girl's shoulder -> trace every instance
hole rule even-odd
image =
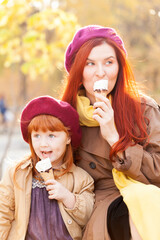
[[[22,170],[29,167],[30,166],[32,166],[32,163],[31,158],[24,158],[26,159],[16,161],[14,160],[15,161],[10,160],[7,164],[7,166],[4,170],[4,174],[3,175],[7,174],[11,176],[12,176],[16,173],[14,172],[19,172],[22,168]]]
[[[74,174],[80,178],[80,179],[85,178],[89,178],[87,179],[94,180],[92,178],[87,171],[86,171],[80,167],[74,164],[73,163],[71,170],[73,173]]]

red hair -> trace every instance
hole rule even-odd
[[[53,116],[49,115],[38,115],[32,119],[28,126],[28,134],[29,144],[31,152],[31,155],[26,159],[22,162],[19,163],[16,168],[15,173],[16,175],[16,172],[19,168],[25,161],[30,159],[32,160],[33,168],[33,176],[38,178],[39,180],[40,178],[40,176],[35,167],[36,163],[40,160],[36,154],[33,147],[31,139],[31,135],[32,131],[38,131],[40,130],[44,132],[48,131],[64,131],[69,137],[69,129],[65,127],[63,123],[57,118]],[[63,161],[66,165],[66,168],[61,170],[59,175],[54,177],[56,178],[63,175],[68,172],[71,167],[73,163],[73,159],[72,148],[71,143],[66,146],[66,151],[64,156]],[[14,176],[14,180],[16,183],[15,178],[15,174]]]
[[[83,70],[86,63],[87,58],[93,47],[103,44],[105,42],[112,46],[116,53],[117,58],[119,65],[119,71],[115,87],[114,88],[111,93],[112,97],[112,105],[114,112],[115,122],[120,139],[112,148],[110,154],[110,159],[119,152],[123,151],[130,145],[138,143],[143,143],[148,137],[147,130],[147,120],[144,116],[145,104],[141,105],[140,102],[140,98],[138,88],[136,84],[132,70],[124,52],[117,46],[115,42],[109,39],[101,38],[96,38],[88,41],[82,45],[82,46],[74,57],[72,66],[67,79],[67,84],[63,95],[62,100],[69,102],[76,109],[76,97],[79,90],[83,85],[82,81],[83,75]]]

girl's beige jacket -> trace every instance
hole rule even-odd
[[[15,171],[15,167],[11,167],[6,173],[0,183],[0,240],[24,240],[26,233],[29,219],[31,199],[32,179],[32,165],[31,160],[27,160],[21,167],[16,174],[16,179],[21,189],[16,187],[13,180],[13,176]],[[84,226],[87,222],[92,212],[93,207],[94,203],[94,196],[93,189],[94,184],[93,180],[88,173],[73,164],[73,165],[69,172],[61,177],[57,181],[61,183],[68,189],[75,194],[76,198],[76,203],[73,209],[69,209],[65,208],[62,202],[58,202],[61,214],[68,230],[71,236],[74,240],[78,240],[82,239],[82,230]]]

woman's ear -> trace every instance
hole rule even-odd
[[[70,144],[71,140],[71,138],[69,136],[67,140],[67,145]]]

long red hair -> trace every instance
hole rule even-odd
[[[143,143],[147,140],[148,136],[146,129],[147,129],[147,120],[144,116],[145,104],[141,105],[139,92],[132,70],[124,52],[117,46],[115,42],[109,39],[101,38],[96,38],[88,41],[82,45],[82,46],[74,57],[72,66],[70,70],[69,74],[67,78],[67,83],[61,100],[69,102],[76,109],[76,97],[79,90],[83,85],[82,81],[83,77],[83,70],[86,63],[87,58],[93,47],[103,44],[105,42],[112,46],[116,53],[117,58],[119,65],[119,71],[115,87],[114,88],[111,93],[112,97],[112,106],[114,111],[115,123],[120,138],[118,142],[112,147],[110,154],[110,159],[119,152],[123,151],[130,145],[138,143]]]
[[[36,163],[40,160],[36,154],[33,147],[32,143],[31,136],[32,131],[36,131],[40,130],[44,132],[48,131],[64,131],[69,137],[69,129],[65,127],[63,123],[57,118],[53,116],[49,115],[38,115],[32,119],[28,126],[28,136],[30,149],[32,154],[23,161],[18,164],[15,171],[14,180],[16,183],[16,171],[18,171],[19,167],[27,160],[31,159],[33,166],[33,176],[38,178],[39,180],[40,178],[40,176],[35,167]],[[73,163],[73,156],[71,143],[66,146],[66,151],[62,162],[66,164],[66,168],[62,169],[57,177],[56,175],[55,178],[59,177],[63,175],[68,172],[71,167]]]

